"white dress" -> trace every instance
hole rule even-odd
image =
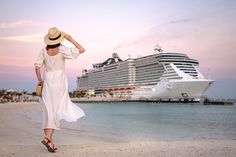
[[[54,56],[48,56],[46,48],[42,49],[35,62],[34,66],[42,67],[43,71],[43,86],[42,97],[41,101],[43,106],[42,129],[50,128],[60,130],[60,121],[63,119],[69,122],[74,122],[85,115],[84,111],[73,103],[71,101],[68,92],[68,85],[67,78],[65,72],[65,59],[76,59],[79,55],[79,50],[75,48],[69,48],[62,45],[59,48],[59,53]]]

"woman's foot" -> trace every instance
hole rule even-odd
[[[47,148],[48,146],[48,144],[50,140],[46,137],[43,138],[45,139],[40,142],[45,145]]]
[[[51,140],[50,140],[46,137],[45,136],[44,140],[41,141],[41,143],[45,145],[47,148],[49,152],[51,152],[55,153],[55,149],[56,151],[57,149],[54,144],[53,144]]]
[[[56,149],[57,151],[57,149],[54,144],[50,141],[49,143],[48,141],[48,147],[47,147],[49,152],[53,152],[54,153]]]

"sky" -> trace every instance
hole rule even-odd
[[[81,55],[75,60],[67,60],[66,65],[66,70],[69,80],[69,90],[76,90],[76,77],[81,75],[82,70],[92,68],[92,64],[102,62],[111,56],[113,52],[117,52],[122,59],[126,59],[130,56],[134,58],[152,54],[154,46],[158,43],[165,51],[172,52],[179,52],[187,54],[189,57],[197,59],[200,63],[198,68],[203,75],[207,78],[215,80],[215,83],[208,89],[207,94],[218,97],[236,98],[236,39],[234,35],[236,35],[236,0],[118,0],[53,0],[49,1],[43,0],[0,0],[0,13],[0,88],[33,91],[37,82],[33,65],[39,52],[45,46],[43,39],[45,35],[50,27],[55,27],[69,34],[76,40],[86,49],[85,53]],[[74,46],[67,42],[62,43],[67,46]]]

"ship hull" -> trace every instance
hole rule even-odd
[[[158,82],[155,86],[151,86],[138,89],[133,91],[131,99],[134,100],[151,99],[158,100],[162,99],[171,100],[182,100],[180,99],[187,100],[199,100],[203,94],[213,82],[213,80],[201,79],[191,79],[187,80],[170,80],[162,81]]]

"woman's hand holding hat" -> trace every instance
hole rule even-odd
[[[67,34],[65,34],[64,37],[66,39],[72,43],[73,45],[74,43],[74,45],[78,50],[79,48],[79,53],[83,53],[85,50],[82,46],[71,37],[71,35]]]

